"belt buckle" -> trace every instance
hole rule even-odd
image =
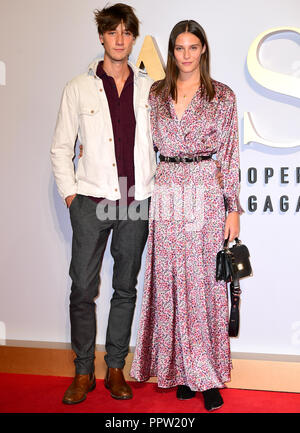
[[[173,157],[175,158],[175,162],[176,164],[180,163],[181,158],[178,156]]]

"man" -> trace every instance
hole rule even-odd
[[[64,90],[51,150],[53,170],[59,192],[69,209],[73,233],[70,273],[72,281],[70,301],[71,342],[75,355],[75,378],[63,396],[63,402],[67,404],[81,403],[96,385],[94,371],[96,329],[95,298],[98,294],[99,276],[103,256],[108,238],[112,230],[111,253],[114,259],[113,280],[113,292],[107,330],[105,359],[107,366],[105,385],[115,399],[132,399],[132,390],[123,377],[123,369],[128,351],[132,321],[135,307],[137,276],[140,269],[141,259],[148,233],[148,222],[146,218],[132,219],[127,216],[128,206],[147,205],[153,189],[156,160],[149,128],[148,94],[153,81],[143,72],[127,61],[139,32],[139,22],[131,7],[123,4],[116,4],[110,7],[94,12],[100,40],[104,48],[104,59],[90,64],[88,72],[69,81]],[[75,174],[73,162],[75,143],[77,136],[84,149]],[[101,203],[105,206],[112,218],[99,218],[98,208]]]

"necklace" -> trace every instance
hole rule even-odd
[[[184,93],[183,94],[182,96],[183,100],[184,100],[190,96],[190,95],[195,93],[195,89],[193,88],[188,91]]]

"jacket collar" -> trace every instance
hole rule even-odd
[[[103,61],[104,59],[102,58],[98,58],[91,63],[88,68],[88,74],[97,77],[97,74],[96,74],[99,61]],[[132,68],[134,75],[134,80],[136,80],[141,76],[147,75],[146,74],[146,72],[140,69],[134,65],[134,64],[129,61],[128,60],[128,65]]]

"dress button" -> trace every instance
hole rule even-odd
[[[148,108],[148,105],[146,103],[145,107]]]
[[[116,192],[119,190],[115,189],[115,193]]]
[[[91,114],[95,113],[94,112],[94,110],[91,110]]]
[[[112,138],[109,138],[110,143],[112,140]]]
[[[101,93],[103,90],[101,87],[100,89],[99,89]]]
[[[116,164],[114,163],[112,165],[114,168]]]

